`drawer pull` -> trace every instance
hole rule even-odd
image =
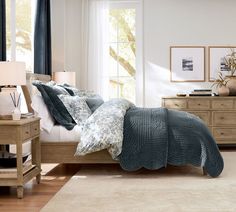
[[[225,119],[223,118],[225,117],[220,117],[221,120]]]
[[[200,102],[199,104],[198,102],[198,106],[201,106]]]
[[[36,128],[33,130],[37,131],[39,129]]]
[[[219,134],[224,135],[224,133],[222,132]]]
[[[29,132],[27,131],[24,133],[29,134]]]

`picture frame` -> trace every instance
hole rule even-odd
[[[227,70],[224,59],[225,56],[231,53],[231,49],[232,49],[236,50],[236,46],[209,46],[208,49],[208,78],[209,82],[213,82],[214,80],[218,78],[219,71],[220,72],[221,72],[223,77],[230,74]]]
[[[204,82],[205,80],[205,47],[203,46],[170,46],[170,81],[173,82]]]

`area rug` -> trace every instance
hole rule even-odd
[[[236,152],[223,152],[225,167],[223,173],[217,178],[212,178],[208,176],[203,176],[201,169],[189,166],[185,167],[170,167],[156,171],[141,170],[133,173],[123,171],[119,166],[110,165],[82,166],[79,172],[68,181],[62,188],[48,203],[41,211],[44,212],[58,212],[62,211],[69,212],[101,212],[111,212],[133,211],[138,212],[155,211],[188,211],[186,212],[195,211],[217,211],[221,212],[228,211],[236,211]]]

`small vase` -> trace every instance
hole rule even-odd
[[[16,108],[12,111],[12,120],[20,120],[21,116],[21,112],[19,108],[18,107],[14,107]]]
[[[220,86],[218,89],[218,92],[219,96],[229,96],[230,91],[229,88],[223,85],[224,86]]]
[[[236,96],[236,76],[226,76],[227,81],[228,79],[227,86],[228,87],[230,92],[229,95],[232,96]]]

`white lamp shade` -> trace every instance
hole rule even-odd
[[[0,85],[5,85],[3,86],[9,85],[13,86],[18,85],[25,85],[26,83],[26,76],[25,63],[23,62],[0,62]]]
[[[75,84],[75,72],[53,72],[52,78],[55,82],[59,84],[63,84],[65,83],[70,85],[75,86],[76,82]]]

